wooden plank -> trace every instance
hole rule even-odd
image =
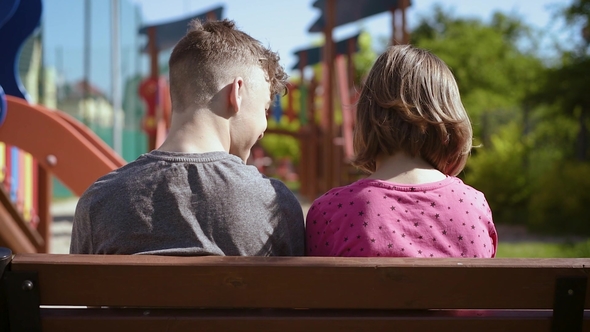
[[[43,245],[38,247],[38,251],[44,253],[48,253],[50,248],[51,235],[51,225],[53,221],[50,208],[53,194],[53,185],[51,173],[40,164],[38,164],[38,182],[37,186],[38,202],[38,210],[37,212],[39,219],[38,231],[44,239]]]
[[[451,259],[369,258],[277,257],[173,257],[151,256],[31,255],[22,254],[13,258],[12,271],[38,271],[41,303],[56,305],[194,307],[213,308],[307,308],[360,309],[552,309],[556,277],[587,276],[590,259]],[[590,308],[590,287],[587,287],[586,308]]]
[[[26,221],[22,215],[17,209],[10,199],[9,195],[6,191],[4,187],[0,185],[0,203],[8,215],[8,216],[2,218],[2,220],[12,220],[14,224],[16,224],[20,230],[26,237],[31,244],[37,249],[33,250],[28,250],[24,251],[19,249],[20,250],[16,252],[37,252],[40,247],[41,249],[44,245],[44,240],[42,236]],[[20,242],[18,243],[23,243],[22,239]]]
[[[8,210],[15,207],[12,205],[5,205],[0,202],[0,246],[11,248],[14,253],[33,253],[38,252],[34,244],[29,239],[20,226],[25,225],[12,218],[14,214]]]
[[[343,149],[345,158],[336,160],[338,164],[342,165],[342,160],[350,160],[354,157],[353,142],[353,125],[354,121],[352,108],[354,107],[350,93],[351,86],[350,85],[350,80],[346,65],[352,61],[352,53],[347,58],[344,56],[338,56],[335,60],[335,69],[336,79],[343,121],[341,127],[343,140],[344,142],[342,149]],[[339,174],[338,179],[341,181],[343,177]],[[339,183],[340,186],[347,183]]]
[[[486,332],[499,331],[507,332],[538,331],[549,331],[551,326],[551,311],[519,311],[515,312],[499,311],[478,312],[468,311],[363,311],[295,310],[203,310],[122,309],[42,309],[42,324],[44,332],[59,331],[115,332],[120,331],[260,331],[417,331],[435,331],[439,332],[472,331]],[[586,312],[583,331],[590,331],[590,315]]]
[[[188,257],[147,255],[85,255],[63,254],[20,254],[14,257],[14,262],[20,266],[29,265],[135,265],[162,266],[224,266],[228,267],[239,266],[284,266],[329,267],[403,267],[411,266],[416,267],[457,267],[461,268],[480,267],[526,268],[588,268],[590,264],[590,258],[495,258],[491,259],[473,258],[384,258],[340,257],[251,257],[229,256],[192,256]]]
[[[316,122],[316,99],[317,81],[314,75],[310,80],[308,89],[307,101],[307,105],[306,109],[308,113],[309,125],[309,134],[307,143],[309,144],[307,168],[307,174],[308,184],[307,197],[309,201],[312,201],[320,195],[318,186],[319,170],[319,163],[321,159],[319,152],[320,148],[319,145],[321,140],[318,134],[319,127]]]
[[[322,192],[326,192],[330,189],[339,185],[336,180],[334,174],[334,143],[335,133],[334,110],[334,69],[335,47],[333,39],[333,31],[335,24],[335,16],[336,0],[326,0],[324,13],[325,17],[325,24],[323,32],[325,41],[322,51],[322,87],[323,91],[322,100],[323,104],[321,118],[323,146],[323,150],[321,162],[322,167],[320,189]]]

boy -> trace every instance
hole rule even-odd
[[[85,192],[78,203],[75,214],[70,253],[101,254],[212,255],[304,255],[304,226],[302,209],[296,198],[282,182],[262,176],[255,167],[245,164],[254,143],[262,137],[267,125],[267,114],[274,95],[284,91],[287,76],[278,61],[278,55],[260,44],[257,40],[237,29],[233,21],[224,20],[204,23],[193,21],[187,34],[176,45],[169,60],[172,109],[171,127],[164,143],[158,149],[145,154],[129,164],[102,177]]]

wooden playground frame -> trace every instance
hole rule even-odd
[[[325,41],[322,51],[322,75],[320,83],[315,77],[305,79],[305,69],[308,65],[304,51],[300,55],[298,70],[301,76],[301,84],[308,85],[307,117],[311,121],[306,125],[302,126],[298,133],[294,133],[283,130],[269,129],[268,133],[290,135],[299,139],[301,153],[299,173],[301,183],[300,194],[310,200],[314,199],[331,188],[347,184],[354,180],[354,170],[350,163],[353,153],[352,141],[354,121],[356,110],[357,87],[354,81],[354,67],[352,61],[355,45],[349,43],[346,53],[340,55],[335,52],[335,43],[333,39],[333,31],[336,26],[337,0],[325,0],[322,14],[325,18],[325,24],[323,30]],[[410,0],[399,0],[395,6],[388,8],[392,18],[391,45],[406,44],[410,43],[410,35],[407,28],[407,18],[406,11],[410,4]],[[319,124],[315,122],[316,115],[314,91],[319,84],[322,88],[322,105]],[[335,96],[339,96],[343,122],[340,126],[335,123]]]

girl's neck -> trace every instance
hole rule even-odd
[[[399,152],[392,155],[382,156],[376,159],[376,171],[368,177],[372,179],[382,180],[394,183],[403,184],[419,184],[430,183],[440,181],[446,178],[446,176],[424,160],[420,156],[412,157],[402,152]]]

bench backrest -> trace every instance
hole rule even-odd
[[[375,330],[472,331],[590,331],[590,324],[582,322],[590,317],[590,289],[587,285],[590,259],[445,259],[375,258],[259,257],[177,257],[23,254],[14,256],[3,278],[11,331],[16,331],[17,324],[28,324],[26,331],[41,325],[44,331],[103,331],[134,330],[149,331],[222,330],[279,330],[283,331],[320,330]],[[91,309],[49,307],[45,306],[91,306]]]

